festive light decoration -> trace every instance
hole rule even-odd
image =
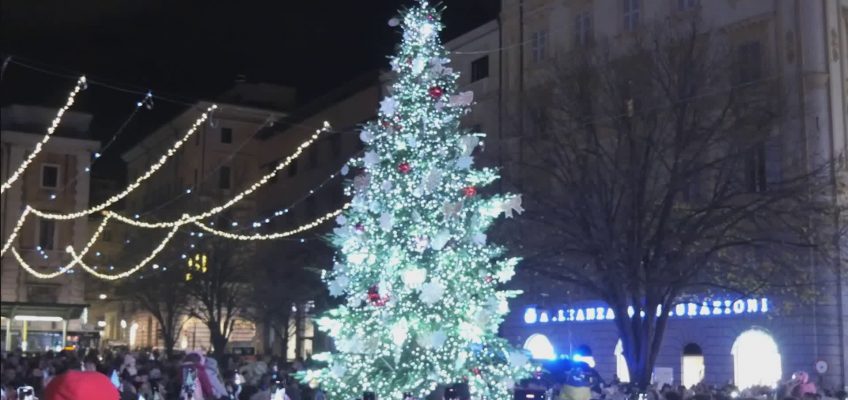
[[[130,218],[111,211],[107,211],[113,218],[126,224],[142,228],[155,229],[173,227],[178,227],[205,219],[220,213],[231,207],[269,182],[278,173],[299,157],[307,148],[315,142],[322,133],[328,131],[326,121],[325,124],[325,129],[319,129],[307,140],[300,144],[294,152],[279,163],[271,172],[263,176],[249,187],[236,195],[223,204],[212,208],[199,214],[191,215],[185,214],[179,219],[171,221],[153,222],[142,221],[135,218]]]
[[[74,103],[76,95],[81,91],[85,89],[87,84],[85,76],[81,76],[78,80],[74,88],[69,95],[64,106],[60,108],[43,138],[36,145],[32,151],[22,163],[9,177],[0,187],[0,194],[4,193],[23,173],[29,165],[38,155],[41,151],[44,145],[52,138],[53,134],[60,123],[64,114]]]
[[[39,217],[54,220],[68,220],[78,218],[104,210],[127,196],[160,169],[166,162],[171,157],[175,154],[208,118],[209,114],[218,107],[214,104],[206,109],[181,138],[176,141],[159,159],[156,163],[152,164],[145,173],[141,175],[121,192],[111,197],[99,205],[83,210],[67,214],[43,212],[32,208],[31,212]]]
[[[69,264],[52,273],[43,273],[39,272],[27,263],[15,248],[11,248],[12,255],[26,272],[39,279],[51,279],[67,272],[78,264],[76,260],[72,260]],[[101,222],[95,232],[81,251],[79,255],[83,256],[87,254],[89,250],[98,239],[108,223],[110,217],[106,216]]]
[[[514,382],[531,374],[528,357],[497,336],[497,329],[508,309],[507,300],[518,293],[497,287],[511,278],[518,259],[504,257],[505,248],[485,243],[485,232],[505,210],[516,211],[514,196],[468,196],[465,189],[483,187],[498,178],[494,170],[473,168],[472,150],[480,143],[475,134],[458,128],[459,119],[469,111],[472,95],[456,93],[457,74],[447,67],[444,49],[436,33],[442,29],[437,10],[422,0],[419,5],[404,12],[398,23],[403,27],[403,44],[390,62],[398,77],[390,96],[381,101],[378,120],[365,126],[360,137],[367,146],[364,156],[353,164],[364,169],[345,190],[352,197],[349,208],[339,216],[331,240],[338,250],[333,269],[323,276],[332,295],[346,297],[346,302],[318,320],[319,327],[333,337],[338,352],[314,355],[314,359],[328,363],[325,368],[306,371],[300,375],[304,382],[317,381],[333,400],[360,397],[363,392],[374,392],[379,399],[403,399],[404,393],[423,399],[439,384],[453,384],[467,379],[472,399],[507,399]],[[463,97],[458,101],[450,102],[454,95]]]
[[[178,230],[180,226],[174,226],[168,233],[158,246],[153,249],[150,254],[131,268],[125,271],[115,274],[104,274],[99,272],[94,268],[85,263],[81,256],[76,253],[72,246],[66,247],[66,252],[69,253],[73,260],[77,263],[86,271],[90,274],[98,278],[105,280],[116,280],[128,277],[142,269],[156,257],[166,246]]]
[[[351,205],[348,203],[341,208],[326,214],[296,228],[284,232],[269,234],[253,234],[249,235],[239,234],[235,234],[223,231],[213,228],[208,225],[201,222],[194,222],[194,224],[206,232],[229,239],[246,241],[257,240],[271,240],[285,238],[308,230],[314,228],[323,223],[339,215]]]
[[[168,159],[173,156],[192,135],[206,120],[209,114],[218,107],[213,104],[198,118],[184,136],[177,140],[166,153],[143,174],[121,192],[111,197],[104,202],[96,206],[83,210],[66,214],[43,212],[27,205],[12,230],[9,236],[0,250],[0,256],[5,255],[9,248],[16,238],[26,219],[30,213],[34,214],[41,218],[56,220],[67,220],[74,219],[89,215],[102,210],[119,201],[125,197],[153,175],[157,171],[161,168]]]

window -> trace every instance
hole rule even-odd
[[[775,387],[782,376],[782,359],[777,345],[772,336],[760,329],[751,329],[739,335],[733,344],[731,352],[734,360],[734,382],[740,391],[758,385]]]
[[[745,180],[746,188],[752,192],[764,192],[767,188],[766,165],[766,147],[765,142],[759,142],[752,146],[745,154]]]
[[[58,285],[40,284],[27,284],[27,301],[37,303],[58,303],[58,291],[59,287]]]
[[[55,247],[55,221],[51,220],[43,219],[39,219],[38,241],[38,245],[41,250],[53,250]]]
[[[59,177],[59,166],[52,164],[42,164],[41,175],[41,187],[54,189],[58,187]]]
[[[319,143],[315,145],[311,146],[310,150],[309,151],[309,162],[310,168],[314,168],[318,167],[320,152],[319,154],[320,147]]]
[[[337,133],[330,137],[331,152],[334,159],[341,157],[342,151],[342,138],[341,134]]]
[[[677,0],[677,4],[679,12],[680,11],[685,11],[696,8],[699,4],[699,0]]]
[[[762,63],[762,44],[758,41],[752,41],[741,44],[737,48],[737,53],[738,83],[750,83],[762,79],[763,70]]]
[[[577,45],[582,46],[586,46],[591,43],[592,35],[592,24],[591,13],[588,11],[583,11],[578,13],[575,19],[575,37]]]
[[[532,358],[539,360],[552,360],[556,359],[556,354],[553,346],[547,337],[541,334],[532,334],[525,342],[523,348],[530,352]]]
[[[480,80],[489,76],[489,61],[488,56],[483,56],[471,62],[471,82],[474,82]]]
[[[546,55],[547,31],[545,30],[541,30],[532,33],[531,40],[531,56],[533,62],[539,62],[545,59]]]
[[[703,380],[705,373],[705,368],[703,352],[700,346],[694,343],[690,343],[684,346],[681,367],[681,382],[687,389],[698,384]]]
[[[219,189],[231,189],[231,171],[230,167],[226,166],[222,166],[219,170]]]
[[[640,0],[623,0],[624,4],[624,27],[625,31],[631,32],[636,30],[639,24],[640,16]]]
[[[293,177],[297,175],[298,169],[298,159],[293,159],[288,168],[288,175],[289,177]]]
[[[221,138],[220,136],[221,143],[229,144],[232,143],[232,128],[221,127],[221,133]]]
[[[620,381],[624,383],[630,382],[629,368],[627,364],[625,356],[623,354],[623,344],[621,340],[619,340],[616,345],[614,350],[614,354],[616,359],[616,374]]]

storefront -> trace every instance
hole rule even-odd
[[[51,350],[60,350],[69,346],[90,345],[94,340],[94,344],[99,336],[96,332],[86,331],[85,315],[88,305],[82,304],[49,304],[25,302],[2,302],[0,306],[0,315],[2,315],[2,331],[3,349],[9,351],[20,347],[24,351],[35,352]]]
[[[760,385],[772,387],[796,371],[807,371],[821,387],[842,388],[844,374],[843,357],[846,350],[841,348],[839,336],[844,330],[845,318],[834,304],[812,304],[790,308],[781,306],[780,301],[763,297],[746,299],[710,299],[677,305],[671,310],[657,309],[657,313],[666,312],[669,318],[662,346],[657,358],[654,374],[656,381],[691,386],[701,381],[717,385],[731,382],[742,388]],[[515,344],[524,347],[538,360],[579,359],[595,366],[603,378],[610,379],[616,374],[623,382],[630,379],[622,348],[622,344],[613,320],[617,318],[614,312],[603,304],[587,302],[565,306],[543,306],[536,304],[521,304],[518,299],[501,332]]]

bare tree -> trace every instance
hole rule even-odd
[[[191,300],[189,314],[202,321],[209,330],[213,353],[217,358],[224,354],[237,318],[246,316],[245,308],[248,304],[249,264],[250,250],[245,249],[244,243],[216,237],[210,237],[199,241],[194,248],[194,253],[187,255],[186,288]]]
[[[118,292],[124,294],[138,306],[145,311],[149,312],[158,323],[158,328],[162,338],[165,352],[170,358],[172,354],[182,329],[185,315],[188,309],[189,299],[183,279],[181,271],[175,268],[166,271],[162,271],[155,275],[153,279],[144,279],[143,275],[121,283]]]
[[[254,278],[251,299],[251,314],[254,320],[264,322],[271,330],[281,344],[280,353],[285,357],[288,352],[289,339],[294,338],[297,345],[296,354],[300,354],[303,340],[303,320],[308,307],[325,303],[326,295],[324,287],[320,280],[320,268],[330,264],[331,252],[327,246],[317,241],[311,241],[306,244],[296,243],[275,243],[260,250],[261,256]]]
[[[811,233],[811,221],[828,206],[819,196],[821,169],[792,149],[801,139],[800,132],[778,129],[792,119],[776,80],[744,50],[731,52],[717,44],[717,34],[704,33],[695,21],[679,24],[667,21],[635,38],[621,50],[599,46],[569,55],[568,61],[558,61],[545,77],[546,87],[537,89],[526,113],[519,188],[526,196],[525,228],[520,238],[528,269],[605,301],[614,311],[632,381],[644,389],[648,384],[667,324],[668,313],[676,304],[711,292],[732,293],[741,297],[768,290],[791,290],[800,295],[810,294],[809,271],[818,246]]]

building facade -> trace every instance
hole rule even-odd
[[[848,63],[848,2],[841,0],[803,1],[728,1],[669,0],[665,1],[613,0],[554,1],[538,0],[504,0],[502,4],[499,55],[500,116],[516,113],[545,81],[545,69],[584,46],[598,45],[615,51],[654,21],[698,16],[704,28],[719,34],[735,54],[744,54],[764,77],[775,79],[787,95],[787,116],[777,128],[783,136],[801,137],[801,150],[811,165],[826,164],[835,166],[828,173],[835,186],[845,182],[845,158],[848,153]],[[809,303],[790,310],[791,300],[777,295],[760,299],[716,298],[706,296],[696,303],[679,305],[673,310],[657,311],[671,314],[665,338],[656,363],[655,379],[665,382],[691,384],[701,381],[714,384],[733,382],[742,387],[763,384],[772,385],[798,371],[808,371],[816,383],[825,388],[844,388],[848,382],[848,272],[845,264],[846,240],[843,236],[838,258],[823,265],[810,264],[810,271],[822,284],[816,297]],[[502,328],[505,337],[538,353],[539,358],[592,357],[603,377],[627,375],[617,331],[606,306],[589,298],[565,294],[566,290],[530,277],[521,277],[525,294],[512,304],[513,311]],[[509,170],[511,161],[521,157],[522,131],[501,124],[503,165]],[[827,201],[845,207],[845,194],[833,190]],[[796,155],[799,147],[785,147],[777,157]]]
[[[214,103],[217,107],[184,145],[160,170],[125,199],[121,213],[146,219],[177,219],[184,213],[199,213],[222,204],[249,186],[267,172],[258,160],[262,144],[257,139],[278,120],[285,116],[294,103],[294,91],[290,88],[267,84],[239,82],[233,88],[220,96]],[[91,315],[102,328],[104,343],[132,348],[155,348],[163,345],[157,320],[148,312],[136,306],[118,291],[107,285],[100,294],[92,292],[97,298]],[[211,107],[214,101],[200,101],[164,124],[122,155],[127,167],[128,181],[132,182],[147,171],[171,145],[188,131],[203,111]],[[102,265],[107,268],[124,268],[127,261],[147,252],[152,243],[148,237],[153,232],[113,222],[104,232],[105,239],[93,249],[102,253]],[[212,349],[210,330],[198,319],[186,315],[181,318],[182,330],[176,342],[177,350]],[[256,348],[258,339],[256,326],[243,315],[235,319],[229,345]],[[187,259],[200,254],[183,239],[168,246],[170,253],[185,253],[184,258],[158,257],[154,267],[187,269]],[[256,197],[251,195],[227,210],[225,218],[232,221],[249,219],[256,215]],[[241,246],[245,253],[253,252],[252,246]],[[143,278],[143,270],[138,278]]]
[[[81,336],[93,330],[83,314],[85,283],[84,276],[78,271],[69,270],[65,274],[49,279],[39,279],[25,271],[14,257],[8,252],[2,259],[2,281],[0,288],[2,296],[4,341],[5,349],[18,348],[31,351],[54,349],[65,344],[69,336]],[[21,176],[2,197],[0,205],[3,242],[11,235],[25,207],[30,206],[42,211],[71,212],[86,209],[89,205],[89,166],[101,144],[89,137],[90,114],[71,111],[64,113],[61,124],[50,140]],[[64,250],[66,246],[82,247],[87,240],[88,222],[85,218],[66,221],[45,220],[29,215],[12,246],[28,264],[41,273],[52,273],[70,261]],[[2,155],[0,159],[1,176],[4,181],[13,173],[43,137],[51,120],[55,117],[56,109],[32,106],[12,105],[2,108]]]

